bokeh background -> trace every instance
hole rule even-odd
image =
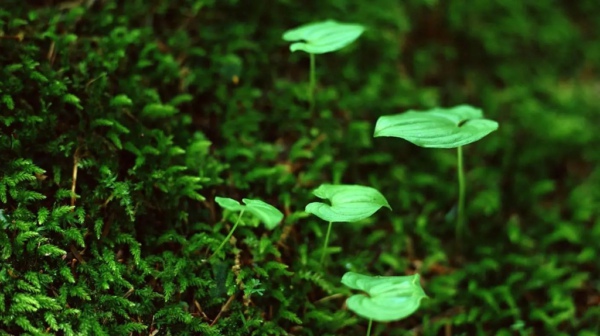
[[[367,322],[346,309],[344,300],[350,292],[338,282],[346,270],[375,275],[421,274],[428,298],[414,315],[400,322],[374,324],[373,335],[600,335],[600,131],[600,5],[597,1],[377,0],[370,1],[214,0],[0,1],[0,335],[365,335]],[[378,116],[469,103],[500,123],[498,131],[465,148],[469,234],[458,244],[454,236],[456,196],[456,154],[454,150],[423,149],[399,139],[371,137]],[[326,271],[317,264],[326,224],[302,211],[313,198],[311,191],[322,183],[362,184],[380,189],[393,207],[357,224],[335,224],[331,244],[333,252]],[[356,42],[336,53],[317,55],[316,110],[308,113],[307,92],[309,57],[302,52],[291,53],[281,34],[297,25],[327,19],[364,24],[368,29]],[[231,228],[231,216],[214,204],[214,196],[263,199],[282,210],[287,217],[273,232],[251,221],[237,230],[223,257],[205,262]]]

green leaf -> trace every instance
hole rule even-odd
[[[359,316],[381,322],[387,322],[402,319],[412,314],[419,308],[421,300],[427,297],[420,284],[420,276],[417,274],[410,276],[369,276],[351,272],[347,272],[342,278],[341,282],[348,287],[366,292],[369,295],[361,294],[354,295],[348,298],[346,302],[349,309],[356,313]]]
[[[335,185],[323,184],[313,192],[318,198],[330,200],[331,205],[319,202],[310,203],[306,206],[305,211],[313,214],[326,221],[335,222],[355,222],[369,217],[382,207],[391,208],[384,196],[380,192],[373,188],[359,185]]]
[[[234,199],[221,197],[215,197],[215,201],[223,208],[232,211],[238,212],[243,210],[248,212],[257,217],[262,222],[263,222],[268,229],[272,229],[280,223],[283,218],[283,214],[276,208],[260,200],[246,199],[245,197],[242,201],[247,205],[244,206]]]
[[[245,199],[241,200],[246,204],[246,210],[254,215],[262,221],[268,229],[272,229],[276,227],[280,223],[283,218],[283,214],[276,208],[267,203],[260,200]]]
[[[236,211],[235,212],[243,210],[245,207],[243,206],[237,201],[230,198],[216,197],[215,198],[215,202],[219,204],[222,208],[232,211]]]
[[[284,41],[297,42],[290,45],[290,50],[293,52],[299,50],[314,54],[319,54],[331,52],[339,50],[353,42],[363,33],[365,29],[363,25],[341,23],[331,20],[321,22],[308,24],[289,30],[283,34]]]
[[[455,148],[475,142],[498,129],[498,123],[492,120],[484,119],[482,111],[471,106],[465,105],[461,105],[451,108],[437,108],[426,111],[415,111],[411,110],[401,114],[380,117],[376,122],[374,137],[397,137],[402,138],[418,146],[432,148]]]

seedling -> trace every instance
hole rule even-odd
[[[217,254],[231,237],[237,227],[241,222],[242,216],[246,211],[257,217],[266,227],[267,229],[272,230],[280,223],[283,218],[283,214],[276,208],[260,200],[246,199],[241,200],[246,204],[242,205],[237,201],[231,198],[215,197],[215,202],[219,204],[224,209],[235,212],[239,212],[238,217],[233,227],[217,249],[211,256],[209,259]]]
[[[285,41],[294,42],[290,45],[290,49],[293,53],[298,50],[306,52],[310,55],[310,77],[308,97],[309,97],[310,111],[312,112],[314,108],[314,91],[316,83],[315,64],[315,54],[321,54],[336,51],[348,45],[358,38],[363,32],[365,28],[362,25],[341,23],[331,20],[308,24],[286,31],[282,37]]]
[[[426,111],[410,111],[400,114],[380,117],[377,121],[375,128],[374,137],[397,137],[402,138],[418,146],[430,148],[457,148],[457,170],[459,189],[459,199],[456,229],[457,239],[461,235],[465,225],[464,208],[466,184],[464,175],[462,147],[479,140],[494,131],[498,129],[498,123],[484,118],[481,110],[467,105],[461,105],[451,108],[437,108]]]
[[[306,206],[305,211],[315,215],[321,219],[329,222],[320,262],[323,266],[333,222],[356,222],[362,220],[371,216],[382,207],[386,207],[391,210],[391,208],[384,196],[374,188],[356,185],[333,185],[325,184],[313,191],[314,195],[322,199],[328,199],[331,203],[331,205],[319,202],[310,203]]]
[[[349,309],[360,316],[369,319],[369,323],[366,336],[370,335],[373,320],[380,322],[387,322],[399,320],[407,317],[412,314],[419,308],[421,300],[427,297],[420,284],[420,278],[419,274],[408,276],[368,276],[352,272],[347,272],[342,278],[341,282],[345,285],[353,289],[364,291],[367,294],[357,294],[352,296],[347,299],[346,303]]]

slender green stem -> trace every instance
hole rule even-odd
[[[371,332],[372,324],[372,319],[370,319],[368,325],[367,334],[365,335],[370,336]]]
[[[242,210],[239,215],[233,227],[229,232],[225,239],[222,242],[215,252],[209,257],[209,259],[216,255],[230,239],[235,230],[241,221],[242,216],[244,212],[244,210]]]
[[[310,109],[311,115],[313,111],[315,103],[315,95],[314,93],[316,84],[315,55],[316,54],[310,53],[310,76],[309,89],[308,98],[309,96]]]
[[[457,147],[457,169],[459,189],[459,193],[457,223],[456,230],[457,238],[460,238],[463,233],[465,224],[465,192],[466,188],[464,172],[463,161],[463,153],[462,146]]]
[[[324,265],[324,263],[327,249],[331,231],[332,227],[332,222],[329,222],[328,228],[327,231],[323,248],[320,262],[323,267]]]

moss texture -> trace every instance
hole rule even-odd
[[[401,322],[373,325],[373,334],[385,335],[553,335],[598,335],[600,331],[600,132],[600,80],[600,7],[596,1],[441,1],[431,0],[325,1],[151,0],[24,1],[2,0],[0,12],[0,335],[364,335],[368,323],[345,308],[344,300],[350,292],[339,283],[345,271],[385,275],[421,274],[428,299],[417,313]],[[459,246],[453,241],[456,194],[454,150],[425,150],[398,139],[372,138],[375,120],[382,115],[466,103],[478,106],[501,125],[497,132],[465,148],[469,234]],[[355,225],[335,224],[327,272],[318,263],[326,224],[302,211],[321,183],[348,183],[374,186],[386,196],[393,208]],[[309,113],[307,98],[309,56],[290,52],[282,32],[304,23],[331,18],[366,25],[368,30],[354,43],[339,52],[317,56],[316,109]],[[214,196],[263,199],[285,213],[284,222],[271,232],[252,220],[238,230],[216,259],[206,260],[226,236],[235,218],[214,203]]]

